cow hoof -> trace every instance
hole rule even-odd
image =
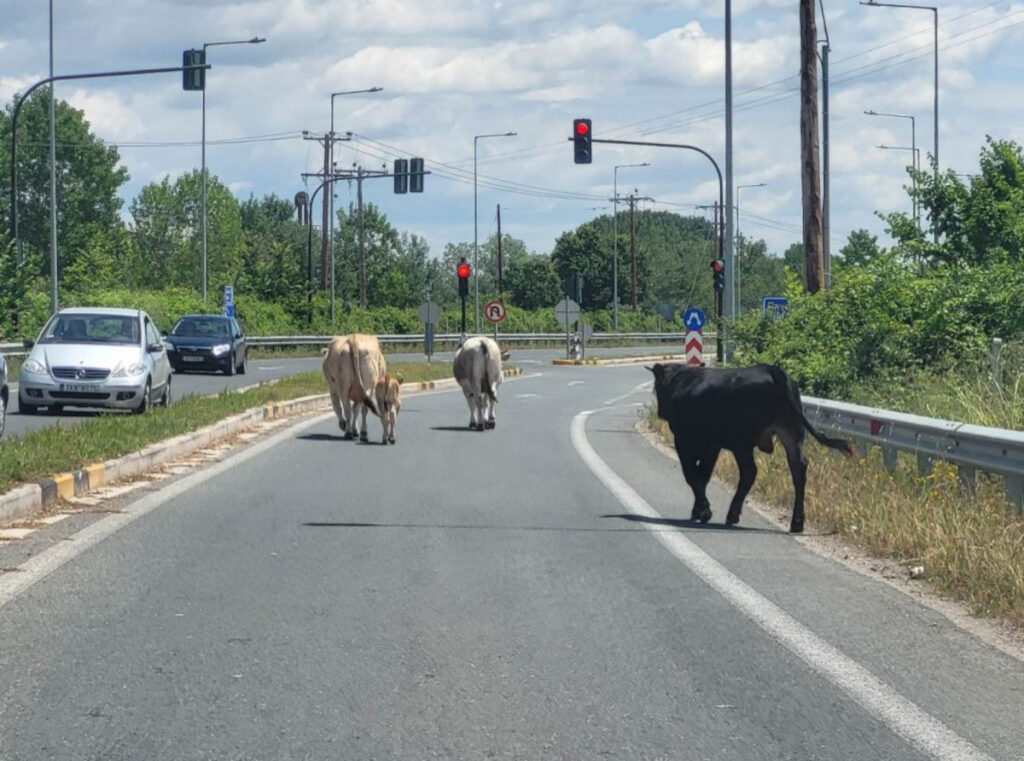
[[[495,421],[491,420],[493,421],[487,421],[485,424],[485,428],[488,429],[493,429],[497,426],[496,425]]]
[[[344,440],[349,441],[353,440],[354,438],[353,434],[351,433],[352,432],[346,431],[344,436]]]
[[[359,438],[360,442],[367,443],[368,441],[368,436],[366,432],[361,432]]]
[[[712,510],[708,507],[704,507],[702,510],[696,511],[691,519],[696,520],[702,524],[705,524],[709,522],[712,516]]]
[[[396,442],[395,438],[393,437],[392,436],[389,440],[390,445],[394,445]]]
[[[730,511],[726,518],[725,525],[734,525],[738,523],[740,519],[740,514],[738,513],[735,514]]]
[[[799,522],[793,521],[790,526],[790,533],[798,534],[803,532],[804,528],[804,525],[802,521]]]

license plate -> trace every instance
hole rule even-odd
[[[71,392],[90,392],[95,391],[97,387],[93,385],[79,384],[66,384],[62,383],[60,386],[60,391]]]
[[[203,362],[205,357],[200,356],[184,356],[183,359],[184,362]]]

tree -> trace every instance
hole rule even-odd
[[[402,246],[400,235],[377,205],[366,202],[363,207],[363,219],[367,306],[410,306],[413,299],[409,283],[398,265]],[[350,203],[348,210],[338,210],[339,229],[335,237],[337,248],[336,257],[336,276],[338,292],[347,304],[358,304],[360,261],[359,255],[358,208]]]
[[[509,265],[505,279],[505,285],[512,304],[521,308],[530,310],[554,307],[562,297],[560,281],[551,258],[545,255],[531,255],[516,259]]]
[[[55,104],[55,117],[57,197],[57,243],[61,269],[73,266],[77,256],[91,245],[97,235],[108,234],[116,236],[120,225],[119,212],[122,203],[116,192],[128,179],[128,172],[121,164],[117,149],[106,145],[92,133],[83,113],[60,99]],[[42,267],[38,274],[50,275],[50,173],[49,150],[49,94],[43,87],[32,94],[21,108],[18,123],[18,227],[24,255]],[[0,164],[4,169],[0,174],[0,219],[5,235],[11,236],[10,181],[10,139],[14,104],[10,103],[0,115]]]
[[[783,260],[785,265],[790,271],[798,276],[801,282],[804,282],[805,257],[804,254],[804,244],[800,242],[791,244],[783,253]]]
[[[244,264],[237,284],[240,290],[280,304],[297,316],[304,311],[305,275],[304,265],[307,237],[307,231],[295,221],[293,204],[272,194],[259,199],[251,197],[240,205],[240,218],[245,241]]]
[[[170,286],[201,287],[202,256],[201,173],[194,169],[171,183],[169,177],[144,187],[132,204],[133,234],[140,253],[140,266],[133,279],[138,286],[159,289]],[[241,273],[245,243],[239,204],[228,188],[213,175],[207,175],[207,281],[211,290],[217,290],[224,285],[235,283]]]
[[[847,242],[840,250],[839,254],[842,258],[842,264],[849,266],[856,266],[863,267],[883,253],[877,242],[877,236],[872,235],[865,229],[859,229],[851,232]]]

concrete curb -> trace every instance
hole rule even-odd
[[[611,358],[605,359],[584,359],[580,360],[562,359],[553,359],[551,364],[558,365],[591,366],[635,364],[654,361],[655,362],[662,361],[681,360],[685,360],[685,355],[677,354],[665,354],[640,357]]]
[[[20,485],[0,495],[0,524],[26,519],[61,500],[85,495],[104,484],[128,478],[148,471],[265,421],[313,411],[330,409],[329,394],[318,394],[281,402],[274,402],[231,416],[204,428],[150,445],[141,450],[104,462],[88,464],[73,471],[55,474],[38,482]],[[402,383],[402,394],[458,388],[454,377],[436,381]],[[522,368],[503,370],[503,377],[522,376]]]

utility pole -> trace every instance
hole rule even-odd
[[[363,214],[363,202],[362,185],[364,173],[361,166],[357,168],[357,192],[358,214],[358,238],[359,260],[359,299],[360,305],[364,310],[367,306],[365,255],[364,221]]]
[[[633,193],[623,199],[630,207],[630,237],[631,259],[631,299],[633,310],[636,311],[638,304],[638,278],[637,255],[636,214],[635,212],[636,206],[640,201],[653,201],[654,199],[650,197],[640,197],[636,195],[637,191],[635,189]]]
[[[499,300],[502,296],[502,273],[503,269],[502,252],[501,216],[501,211],[500,204],[497,204],[497,287]]]
[[[824,266],[822,246],[822,215],[820,189],[817,86],[817,42],[815,0],[800,0],[799,11],[801,38],[801,115],[800,120],[803,221],[803,237],[805,252],[805,287],[809,293],[818,293],[824,286]]]
[[[829,114],[829,62],[830,46],[827,33],[827,26],[825,26],[826,40],[821,47],[822,87],[822,141],[823,209],[823,235],[824,283],[826,288],[831,287],[831,252],[830,229],[830,144],[829,131],[830,127]]]

